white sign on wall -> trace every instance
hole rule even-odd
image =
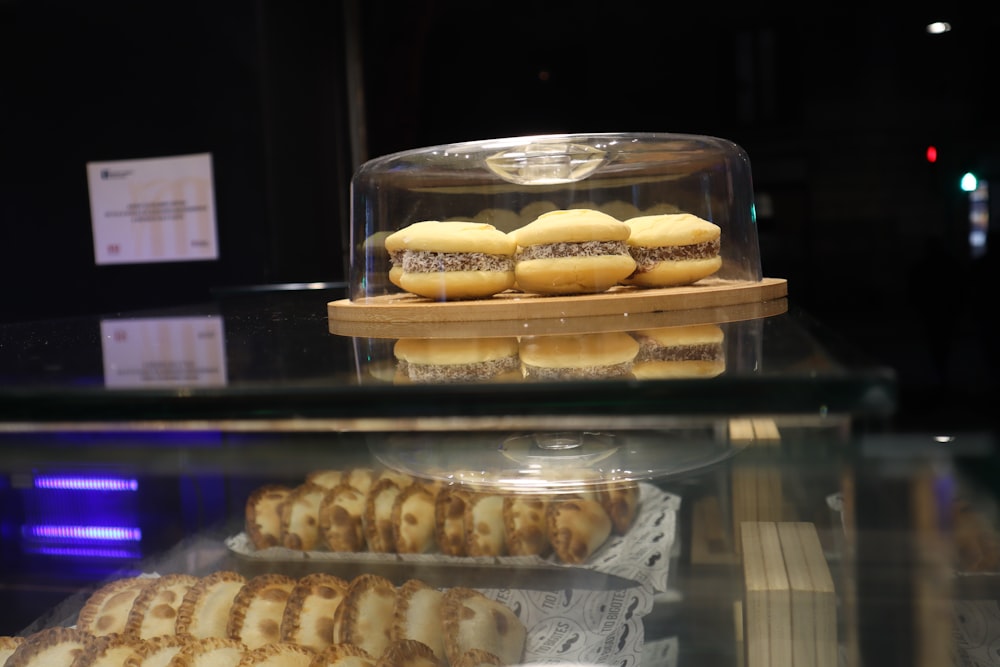
[[[218,259],[218,244],[211,153],[109,162],[90,162],[86,164],[90,196],[95,259],[97,265]]]

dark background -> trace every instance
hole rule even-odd
[[[998,60],[992,43],[1000,18],[974,12],[811,10],[808,16],[749,6],[738,8],[618,1],[586,9],[577,3],[348,0],[337,2],[182,0],[165,5],[114,1],[0,0],[0,322],[198,302],[253,285],[344,281],[349,179],[357,165],[371,157],[437,143],[551,132],[655,131],[713,135],[733,140],[748,152],[753,168],[764,273],[788,279],[791,301],[819,318],[866,354],[898,370],[902,394],[901,428],[976,427],[991,423],[997,368],[991,324],[998,280],[988,261],[972,259],[968,242],[968,196],[957,187],[963,171],[994,180],[1000,143],[994,99]],[[94,266],[85,163],[197,152],[213,154],[221,254],[219,261]],[[951,21],[953,32],[933,37],[923,28],[931,20]],[[925,161],[928,144],[939,148],[938,163]]]

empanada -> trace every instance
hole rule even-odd
[[[5,667],[50,667],[58,665],[71,665],[75,659],[83,653],[91,643],[97,640],[97,636],[78,628],[69,628],[60,626],[43,629],[28,636],[17,646],[5,662]]]
[[[123,662],[119,663],[123,667],[166,667],[183,647],[197,640],[189,634],[165,634],[155,637],[138,640],[131,655],[127,656]]]
[[[632,525],[638,512],[640,500],[640,490],[637,482],[630,480],[612,480],[598,486],[598,499],[612,521],[612,530],[614,534],[624,535]]]
[[[217,637],[227,637],[227,627],[231,609],[235,598],[246,582],[246,577],[234,571],[220,570],[200,578],[187,592],[177,611],[175,630],[177,634],[189,634],[196,638]]]
[[[133,655],[140,640],[135,637],[119,633],[113,633],[94,637],[93,641],[88,642],[86,648],[72,662],[72,667],[122,667],[123,663],[129,656]]]
[[[342,482],[344,475],[344,471],[337,469],[321,469],[315,470],[308,473],[305,479],[306,482],[316,484],[326,489],[330,489]]]
[[[483,492],[469,493],[466,504],[464,522],[466,546],[466,555],[471,557],[494,556],[502,556],[506,554],[505,532],[503,516],[503,495]]]
[[[363,524],[366,542],[370,551],[380,553],[395,553],[394,535],[392,521],[392,511],[395,500],[401,491],[399,485],[390,478],[382,478],[373,484],[366,497],[366,504]]]
[[[319,484],[304,482],[291,491],[281,507],[281,544],[290,549],[305,551],[313,550],[320,546],[319,517],[319,507],[327,489]]]
[[[0,665],[4,665],[7,659],[24,640],[24,637],[19,636],[2,635],[4,636],[0,636]]]
[[[281,506],[291,492],[291,488],[285,485],[269,484],[255,489],[248,497],[245,510],[245,532],[256,549],[263,549],[281,544],[282,534]]]
[[[227,626],[227,637],[241,641],[250,651],[265,644],[280,641],[281,622],[288,599],[297,582],[293,578],[275,573],[259,574],[248,580],[235,597]]]
[[[454,485],[440,487],[436,495],[435,502],[435,537],[438,548],[443,554],[454,556],[466,556],[465,522],[465,510],[468,498],[468,493]]]
[[[575,496],[553,498],[548,506],[547,513],[549,540],[557,556],[562,562],[570,564],[581,564],[587,561],[596,550],[601,547],[610,535],[612,528],[611,519],[599,502]]]
[[[307,667],[315,656],[316,652],[310,648],[296,644],[283,642],[277,642],[264,645],[248,651],[244,655],[236,667]]]
[[[89,595],[78,615],[75,628],[93,635],[102,635],[123,632],[133,603],[143,590],[152,582],[154,578],[137,576],[118,579],[105,584]]]
[[[394,620],[394,610],[396,594],[395,586],[387,578],[372,574],[362,574],[355,577],[350,581],[346,595],[337,610],[334,622],[334,642],[354,644],[364,649],[373,656],[380,656],[388,645]]]
[[[394,501],[391,518],[393,534],[393,541],[396,553],[425,553],[430,551],[436,546],[435,533],[435,499],[433,494],[421,484],[412,484],[397,495]]]
[[[348,587],[348,581],[329,573],[312,573],[299,579],[290,595],[283,614],[280,633],[281,641],[298,644],[320,651],[333,643],[333,619],[337,608],[346,595]]]
[[[319,531],[326,545],[331,551],[342,552],[359,552],[364,550],[366,546],[364,526],[364,516],[366,500],[365,492],[347,483],[341,483],[326,492],[319,506]]]
[[[418,579],[410,579],[396,589],[393,623],[390,634],[391,640],[415,639],[427,645],[433,652],[438,661],[445,662],[446,656],[441,626],[441,604],[443,592]]]
[[[238,639],[214,637],[208,637],[200,639],[194,639],[180,649],[169,663],[167,667],[236,667],[248,651],[247,646]]]
[[[507,552],[511,555],[537,555],[545,558],[552,550],[548,535],[547,515],[548,497],[531,494],[513,494],[504,497],[502,511]]]
[[[413,639],[402,639],[391,642],[377,662],[377,667],[443,667],[441,662],[429,646],[420,641]]]
[[[455,663],[449,667],[505,667],[499,657],[492,653],[481,649],[473,648],[464,652]]]
[[[150,579],[149,583],[136,598],[127,618],[123,633],[137,639],[144,639],[175,632],[178,610],[184,599],[187,592],[199,581],[199,577],[187,574],[168,574],[160,577]]]
[[[310,663],[309,667],[375,667],[377,660],[362,648],[353,644],[336,643],[329,646],[317,654]]]
[[[494,653],[505,665],[513,665],[522,662],[526,639],[526,629],[521,621],[510,608],[477,590],[463,587],[452,587],[444,591],[441,608],[441,616],[445,650],[449,663],[453,666],[466,651],[475,648]]]

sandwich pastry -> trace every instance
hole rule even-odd
[[[636,217],[624,221],[630,229],[628,249],[636,264],[635,270],[623,283],[643,287],[662,287],[686,285],[716,273],[721,267],[720,244],[721,228],[713,223],[688,213],[680,213]]]
[[[506,290],[514,284],[514,241],[491,224],[468,221],[424,221],[414,223],[388,236],[385,240],[385,248],[390,257],[389,281],[408,292],[439,301],[485,298]]]
[[[515,278],[519,290],[544,294],[579,294],[604,292],[633,273],[636,265],[626,245],[630,232],[628,226],[614,217],[593,209],[559,209],[542,214],[532,222],[510,233],[517,246],[515,257]]]

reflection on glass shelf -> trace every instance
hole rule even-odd
[[[141,558],[142,531],[139,525],[140,521],[137,495],[139,490],[138,480],[131,476],[77,474],[67,473],[36,474],[24,492],[25,514],[21,528],[22,550],[25,554],[43,555],[66,558],[112,559],[112,560]]]
[[[134,479],[127,479],[104,477],[47,476],[37,476],[34,481],[35,488],[44,489],[68,489],[110,491],[136,491],[139,483]]]
[[[188,386],[225,386],[227,382],[226,354],[222,318],[210,316],[205,317],[152,318],[146,319],[110,319],[101,321],[101,335],[105,385],[110,388],[130,388]]]

